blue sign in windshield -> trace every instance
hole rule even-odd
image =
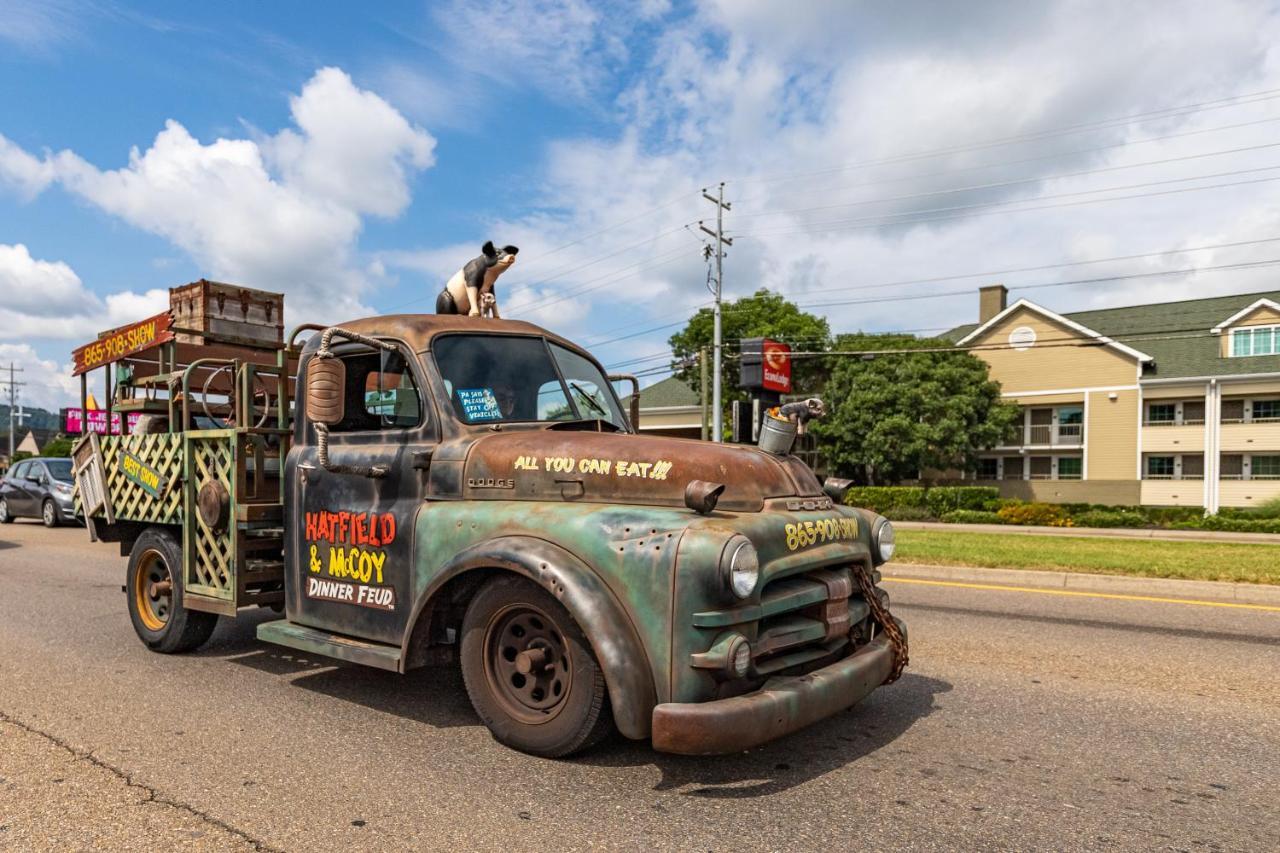
[[[458,389],[456,393],[461,406],[464,419],[469,423],[487,422],[502,419],[502,414],[492,388],[479,388],[477,389]]]

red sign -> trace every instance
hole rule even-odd
[[[64,410],[65,414],[63,431],[68,434],[80,434],[86,431],[101,434],[107,434],[107,419],[105,410],[91,410],[85,415],[80,408],[69,408]],[[112,412],[110,434],[115,435],[120,434],[120,412]],[[135,429],[141,412],[131,412],[128,416],[128,424],[131,432]]]
[[[786,344],[765,339],[762,346],[763,358],[763,375],[762,384],[765,389],[783,393],[790,393],[792,388],[791,375],[791,347]]]
[[[171,316],[167,311],[146,320],[113,330],[97,340],[76,349],[73,353],[74,366],[73,375],[77,375],[156,345],[173,339]]]

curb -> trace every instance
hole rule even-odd
[[[1280,586],[1159,578],[1150,578],[1022,569],[997,569],[973,567],[894,563],[880,568],[886,581],[896,578],[947,581],[1068,590],[1109,594],[1131,595],[1271,606],[1280,606]]]
[[[1030,526],[990,524],[950,524],[938,522],[894,521],[894,527],[899,530],[941,531],[1091,538],[1117,538],[1168,541],[1189,541],[1258,544],[1280,544],[1280,534],[1217,531],[1175,530],[1156,528],[1101,528]]]

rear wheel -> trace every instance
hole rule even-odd
[[[7,499],[0,498],[0,524],[6,524],[11,523],[15,520],[10,511]]]
[[[216,626],[217,618],[215,614],[189,610],[182,606],[182,589],[181,552],[175,536],[165,530],[152,528],[142,534],[133,547],[128,565],[126,587],[130,617],[137,635],[148,648],[159,653],[178,653],[194,650],[208,640]]]
[[[41,517],[44,524],[47,528],[52,528],[58,526],[61,522],[61,515],[56,505],[52,499],[46,499],[43,503]]]
[[[499,741],[521,751],[545,757],[562,757],[596,744],[614,729],[604,676],[586,638],[565,607],[543,589],[522,578],[506,577],[489,582],[476,593],[465,615],[462,628],[461,665],[467,692],[478,715]]]

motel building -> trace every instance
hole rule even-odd
[[[1024,299],[1008,305],[1005,286],[981,287],[979,322],[954,329],[945,335],[987,362],[1006,399],[1022,408],[1022,421],[1014,439],[982,456],[974,480],[999,486],[1003,495],[1038,501],[1161,506],[1248,507],[1280,495],[1280,291],[1060,314]]]

